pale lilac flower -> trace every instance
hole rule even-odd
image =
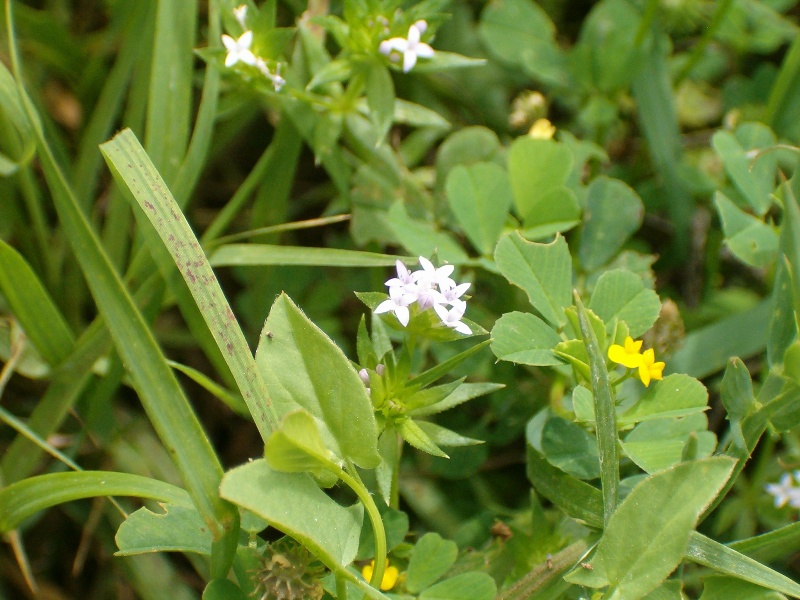
[[[367,388],[368,390],[370,381],[369,374],[366,368],[361,368],[358,372],[359,377]]]
[[[431,307],[434,307],[445,302],[444,296],[431,285],[421,284],[423,285],[418,285],[417,290],[415,295],[416,301],[420,308],[421,311]]]
[[[466,309],[466,302],[457,300],[449,311],[445,307],[440,304],[434,304],[433,308],[446,326],[466,335],[470,335],[472,332],[468,325],[461,321]]]
[[[454,305],[471,285],[468,281],[467,283],[460,284],[455,286],[442,289],[441,294],[446,304]]]
[[[232,10],[234,16],[239,23],[243,29],[247,30],[246,23],[246,16],[248,8],[246,4],[242,4]]]
[[[408,305],[412,303],[414,299],[397,287],[390,287],[389,290],[390,299],[383,302],[374,310],[375,314],[380,314],[388,312],[394,312],[399,322],[405,327],[409,323],[410,315]]]
[[[448,289],[456,286],[454,280],[449,277],[454,271],[454,265],[447,265],[437,268],[425,257],[420,256],[419,261],[423,269],[414,273],[415,281],[420,285],[437,286],[441,289]]]
[[[256,66],[257,58],[250,49],[253,39],[253,31],[246,31],[236,40],[225,34],[222,35],[222,41],[227,51],[227,55],[225,61],[225,66],[230,67],[234,65],[239,61],[252,66]]]
[[[432,58],[434,54],[434,50],[427,44],[420,41],[421,35],[427,30],[427,24],[425,20],[420,20],[410,26],[407,36],[407,39],[398,37],[382,41],[378,51],[392,59],[392,53],[395,52],[402,54],[403,58],[403,72],[406,73],[414,67],[418,58]]]
[[[767,492],[774,497],[774,504],[776,508],[780,508],[784,506],[788,503],[792,508],[800,508],[800,488],[794,486],[792,477],[789,473],[785,473],[781,478],[780,483],[776,484],[767,484],[765,487]]]
[[[413,293],[416,291],[416,283],[413,274],[400,260],[396,261],[397,276],[386,281],[385,285],[389,287],[398,287],[402,288],[404,292]]]

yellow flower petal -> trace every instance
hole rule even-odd
[[[641,380],[646,387],[648,387],[651,380],[663,380],[663,370],[665,367],[665,362],[656,362],[654,352],[652,348],[645,351],[641,356],[641,362],[638,373]]]
[[[614,362],[622,365],[628,368],[635,368],[641,365],[641,356],[639,353],[642,343],[641,341],[634,341],[629,335],[624,342],[624,346],[616,344],[609,347],[608,354],[609,359]]]
[[[529,136],[535,139],[551,139],[556,131],[556,127],[546,118],[540,118],[534,122],[528,133]]]
[[[388,558],[386,562],[386,567],[380,586],[381,590],[386,591],[391,590],[397,583],[399,576],[399,572],[397,568],[389,564]],[[374,571],[374,560],[362,568],[361,574],[367,582],[371,581]]]

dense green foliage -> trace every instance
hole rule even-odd
[[[437,600],[764,598],[799,597],[800,501],[800,177],[796,175],[800,141],[800,7],[795,0],[643,0],[559,1],[247,0],[4,0],[0,48],[0,525],[7,543],[0,552],[0,597],[229,599],[382,598]]]

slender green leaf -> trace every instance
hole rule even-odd
[[[126,473],[99,471],[78,471],[76,472],[54,473],[31,477],[6,487],[0,490],[0,531],[7,532],[17,527],[23,520],[44,509],[74,500],[104,496],[132,496],[163,501],[182,506],[191,506],[190,498],[183,489],[154,479]]]
[[[125,130],[100,147],[120,187],[127,190],[145,215],[149,218],[182,274],[218,346],[231,370],[254,420],[264,439],[276,428],[276,416],[244,336],[207,260],[190,227],[155,168],[131,131]]]
[[[260,244],[227,244],[216,249],[208,256],[212,266],[244,266],[289,265],[340,267],[377,267],[394,266],[397,260],[410,264],[417,262],[415,257],[389,255],[345,249],[283,246]]]

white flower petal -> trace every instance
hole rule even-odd
[[[417,28],[416,24],[412,24],[409,28],[408,35],[407,34],[408,43],[409,47],[415,47],[419,43],[421,35],[421,31]]]
[[[396,308],[396,304],[391,300],[386,300],[378,305],[374,311],[375,314],[381,314],[392,311]]]
[[[410,317],[409,309],[405,306],[397,306],[394,312],[397,317],[399,322],[405,327],[408,325]]]
[[[249,49],[252,43],[253,39],[253,31],[245,31],[237,40],[237,44],[241,49],[245,50]]]
[[[466,335],[471,335],[472,333],[471,329],[464,323],[460,321],[459,321],[455,324],[454,329],[459,332]]]
[[[221,37],[224,47],[230,52],[236,50],[237,46],[236,40],[225,34],[224,33]]]
[[[419,42],[416,47],[416,53],[418,57],[422,58],[431,59],[434,55],[434,49],[426,43]]]

